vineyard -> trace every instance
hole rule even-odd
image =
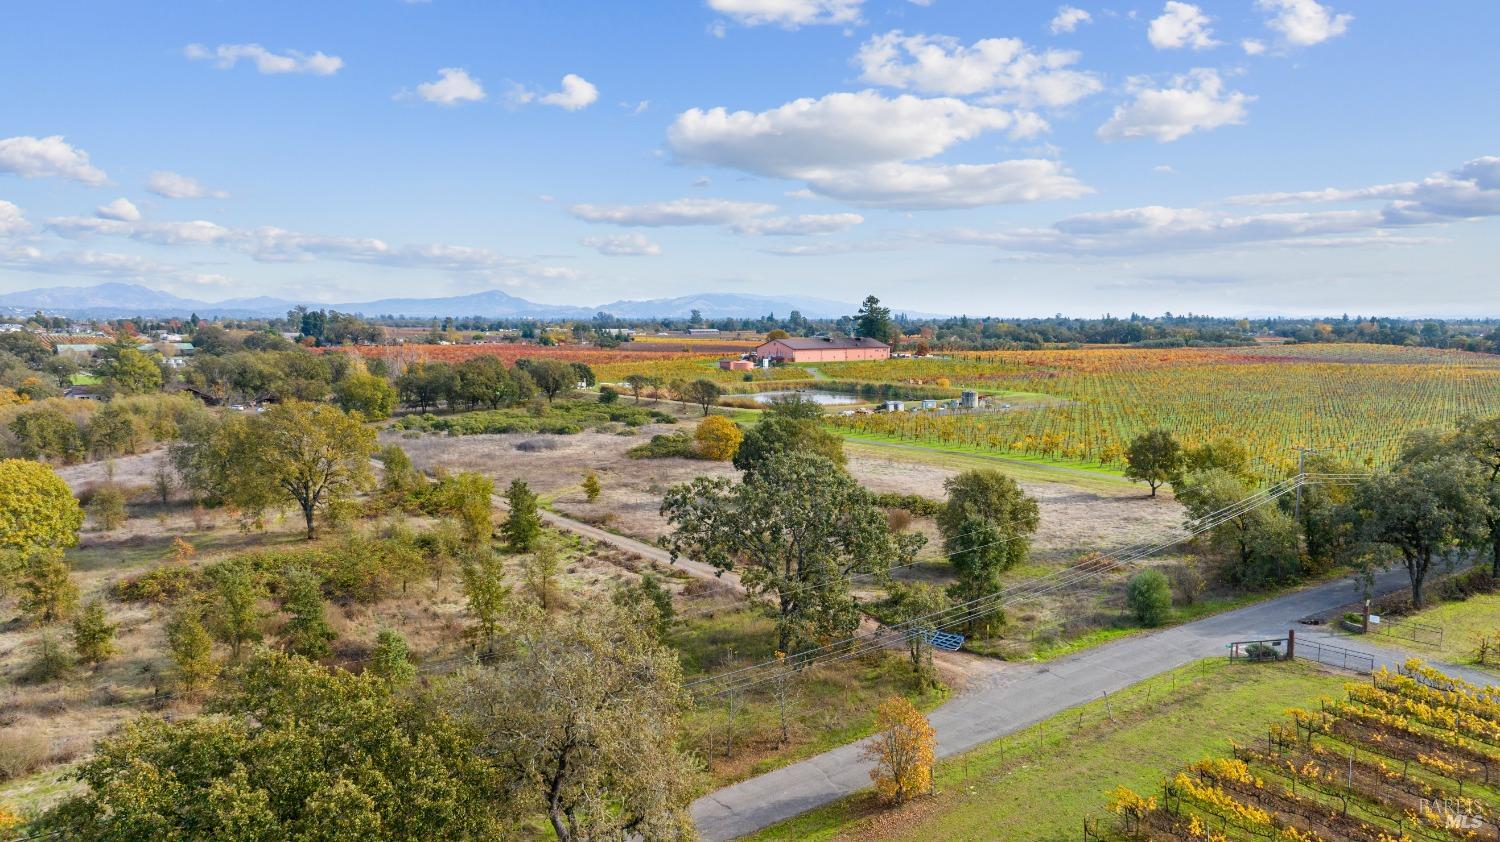
[[[1109,796],[1110,823],[1085,823],[1085,838],[1103,840],[1250,840],[1400,842],[1423,840],[1500,840],[1500,687],[1478,687],[1411,660],[1397,672],[1377,669],[1370,684],[1349,683],[1344,700],[1323,699],[1320,711],[1289,709],[1287,721],[1270,725],[1263,743],[1233,747],[1233,757],[1203,759],[1164,781],[1159,795],[1143,796],[1119,786]]]
[[[1167,428],[1187,447],[1227,436],[1247,445],[1262,476],[1282,478],[1296,465],[1295,445],[1330,448],[1353,466],[1381,464],[1399,449],[1399,433],[1450,425],[1462,416],[1500,414],[1500,358],[1467,352],[1384,346],[1332,345],[1217,349],[1102,349],[971,353],[948,357],[823,364],[820,369],[831,377],[977,389],[999,394],[1046,394],[1054,399],[1035,406],[963,414],[901,413],[840,417],[833,422],[849,432],[1118,468],[1129,440],[1150,428]]]

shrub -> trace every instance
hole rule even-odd
[[[87,507],[88,513],[98,529],[107,532],[112,531],[122,525],[127,518],[126,503],[126,495],[116,484],[106,484],[93,491]]]
[[[660,434],[653,436],[650,442],[634,447],[627,451],[627,456],[638,459],[649,458],[695,458],[698,454],[696,445],[692,437],[683,430],[669,434]]]
[[[50,749],[50,740],[39,731],[16,727],[9,727],[0,731],[0,780],[8,780],[24,776],[46,764]]]
[[[598,402],[602,404],[613,404],[617,402],[620,396],[619,391],[608,386],[602,386],[600,390]]]
[[[706,459],[717,461],[727,461],[732,460],[744,438],[744,434],[736,424],[723,416],[706,417],[699,423],[694,437],[699,455]]]
[[[1157,570],[1149,569],[1135,574],[1127,584],[1127,605],[1134,616],[1143,626],[1153,627],[1159,625],[1166,620],[1171,604],[1171,590],[1166,576]]]
[[[907,494],[886,492],[874,495],[874,501],[877,506],[889,509],[901,509],[916,517],[935,517],[943,506],[943,502],[915,494]]]
[[[57,641],[51,634],[43,634],[32,647],[33,660],[26,666],[20,677],[22,683],[41,684],[61,678],[71,665],[71,661]]]

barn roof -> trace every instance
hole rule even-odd
[[[768,342],[758,347],[762,347],[773,342],[778,342],[794,350],[845,349],[879,349],[890,348],[887,344],[868,337],[855,337],[840,336],[836,337],[790,337]]]

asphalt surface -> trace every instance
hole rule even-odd
[[[1024,728],[1067,709],[1202,658],[1227,655],[1227,645],[1234,641],[1281,638],[1294,628],[1304,657],[1312,652],[1309,644],[1320,641],[1373,655],[1376,665],[1395,666],[1416,653],[1372,643],[1370,639],[1333,636],[1314,626],[1298,625],[1302,618],[1325,613],[1359,601],[1363,596],[1355,580],[1348,577],[1166,630],[1129,637],[1057,660],[1007,669],[934,710],[928,717],[938,735],[938,757],[956,754]],[[870,786],[870,763],[860,758],[863,740],[713,792],[695,801],[691,811],[703,841],[736,839]],[[1409,584],[1403,569],[1397,569],[1377,577],[1375,593],[1389,593]],[[1443,670],[1483,684],[1494,683],[1494,676],[1442,665]]]

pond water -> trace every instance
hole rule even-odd
[[[805,400],[826,406],[855,404],[863,402],[860,398],[852,395],[818,390],[806,390],[794,391],[786,390],[784,391],[768,391],[751,394],[747,396],[759,403],[769,403],[773,400],[795,395]]]

